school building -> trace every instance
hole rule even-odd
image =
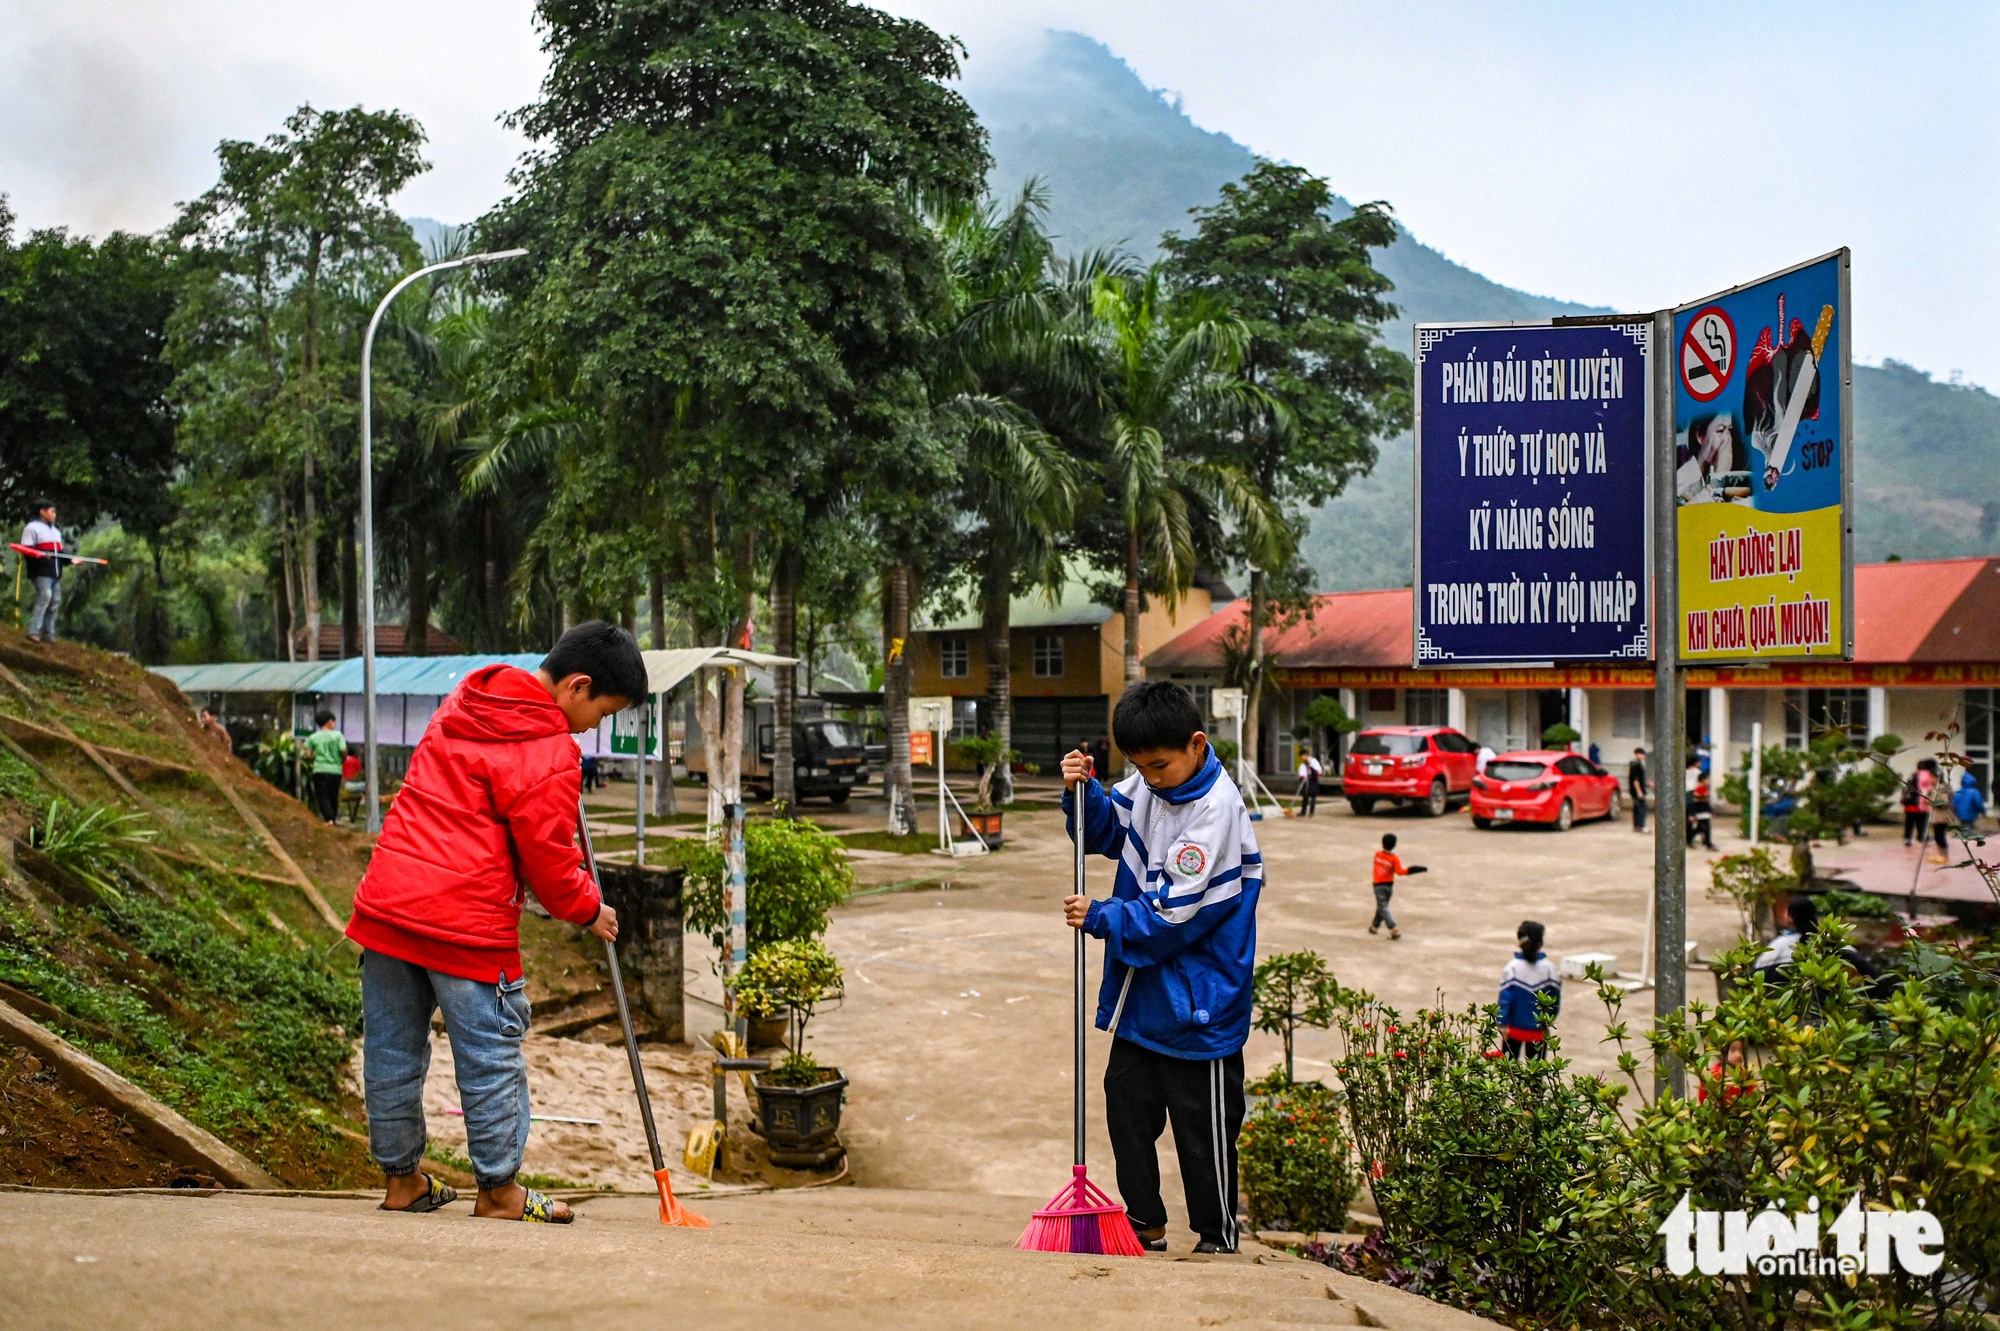
[[[1010,610],[1012,741],[1024,760],[1052,772],[1064,753],[1109,735],[1109,709],[1124,687],[1125,616],[1098,601],[1082,577],[1072,577],[1053,601],[1039,592],[1013,598]],[[954,698],[953,736],[972,735],[988,727],[988,668],[977,610],[915,628],[905,649],[912,670],[912,695]],[[1149,598],[1139,614],[1139,637],[1141,660],[1234,600],[1234,592],[1218,579],[1202,578],[1171,609],[1159,598]]]
[[[1761,725],[1765,744],[1803,745],[1810,734],[1829,725],[1847,726],[1857,737],[1893,733],[1907,744],[1896,765],[1904,770],[1938,746],[1923,737],[1956,722],[1958,744],[1989,794],[1993,790],[1996,698],[2000,695],[2000,558],[1973,558],[1858,565],[1855,571],[1855,661],[1738,668],[1689,668],[1686,732],[1691,743],[1710,742],[1733,770],[1750,747],[1754,725]],[[1290,773],[1301,743],[1311,742],[1323,759],[1342,753],[1338,734],[1303,735],[1303,712],[1320,694],[1336,694],[1349,715],[1367,724],[1451,725],[1496,751],[1539,746],[1543,729],[1564,721],[1583,735],[1580,750],[1596,745],[1601,762],[1622,766],[1652,735],[1650,665],[1579,666],[1544,669],[1413,669],[1412,592],[1404,589],[1318,595],[1308,618],[1267,638],[1276,697],[1262,708],[1260,762],[1267,773]],[[1182,681],[1202,696],[1224,682],[1224,636],[1244,631],[1248,604],[1238,601],[1145,656],[1147,676]]]

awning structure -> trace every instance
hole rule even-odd
[[[450,694],[462,678],[484,666],[505,663],[533,672],[541,663],[547,653],[533,653],[408,657],[376,657],[376,695],[441,696]],[[332,671],[315,681],[311,691],[324,694],[359,694],[363,692],[363,660],[357,656],[336,663]]]
[[[363,661],[357,657],[333,662],[247,662],[153,667],[152,672],[170,680],[186,694],[221,693],[267,693],[360,694],[363,690]],[[376,692],[378,696],[446,697],[467,674],[490,664],[507,663],[533,672],[546,656],[535,653],[376,658]],[[797,659],[724,646],[643,651],[651,693],[666,694],[705,666],[772,667],[795,664]]]
[[[721,647],[699,647],[680,649],[647,650],[642,652],[648,671],[650,691],[656,694],[668,694],[681,682],[701,669],[710,666],[749,666],[767,668],[797,664],[797,659],[735,648]]]
[[[322,691],[315,685],[318,679],[334,670],[340,662],[244,662],[152,667],[150,672],[165,678],[189,695],[212,693],[293,693]]]

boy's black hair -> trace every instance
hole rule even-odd
[[[590,677],[589,697],[596,698],[608,695],[626,699],[628,703],[639,703],[648,693],[648,672],[635,638],[613,624],[598,619],[575,625],[564,634],[540,666],[557,682],[577,673]]]
[[[315,717],[315,728],[323,727],[327,724],[336,720],[335,715],[329,711],[319,711]]]
[[[58,508],[55,500],[47,498],[34,500],[32,512],[37,518],[42,511]]]
[[[1545,934],[1545,927],[1542,923],[1531,920],[1525,920],[1517,927],[1517,940],[1522,943],[1522,951],[1532,960],[1542,955]]]
[[[1115,707],[1112,723],[1113,736],[1120,750],[1128,756],[1151,751],[1186,749],[1195,734],[1203,729],[1204,719],[1191,693],[1181,685],[1168,681],[1152,680],[1136,682],[1125,690]]]
[[[1809,894],[1797,893],[1788,897],[1787,912],[1792,929],[1802,937],[1814,933],[1819,919],[1819,910],[1817,904]]]
[[[1398,838],[1394,833],[1383,834],[1381,841],[1381,846],[1386,851],[1393,851],[1397,844]]]

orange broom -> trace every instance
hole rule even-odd
[[[700,1215],[685,1208],[673,1194],[652,1111],[615,945],[608,940],[604,943],[611,983],[614,993],[660,1198],[660,1218],[663,1225],[703,1229],[710,1228],[710,1222]],[[579,830],[586,867],[601,890],[583,799],[579,794]]]
[[[1036,1212],[1015,1246],[1019,1250],[1133,1256],[1145,1255],[1125,1210],[1088,1179],[1085,1161],[1086,1106],[1085,1102],[1087,1006],[1087,962],[1084,930],[1075,928],[1074,987],[1074,1156],[1072,1180],[1043,1209]],[[1084,785],[1080,782],[1073,790],[1074,855],[1073,860],[1074,895],[1085,896]]]

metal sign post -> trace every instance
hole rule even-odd
[[[1655,816],[1653,934],[1655,1022],[1684,1007],[1686,985],[1685,809],[1683,783],[1685,739],[1685,690],[1678,658],[1679,593],[1673,385],[1674,358],[1662,354],[1653,358],[1652,439],[1653,556],[1654,746],[1650,776]],[[1655,1095],[1685,1096],[1685,1072],[1677,1063],[1655,1065]],[[1670,345],[1674,314],[1665,310],[1653,317],[1654,346]]]

